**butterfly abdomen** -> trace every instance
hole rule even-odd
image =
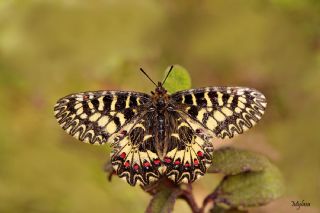
[[[165,138],[165,116],[164,114],[160,112],[161,113],[158,113],[157,117],[157,121],[155,121],[157,125],[158,133],[158,139],[159,141],[163,141]]]

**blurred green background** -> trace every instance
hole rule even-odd
[[[230,141],[217,141],[215,145],[230,144],[265,154],[280,168],[284,175],[287,186],[286,196],[269,205],[251,210],[255,212],[287,212],[296,211],[291,205],[291,200],[303,200],[311,203],[311,207],[303,208],[302,212],[319,212],[320,202],[320,142],[319,132],[320,102],[320,2],[316,0],[245,0],[159,1],[139,0],[135,1],[97,0],[93,1],[57,0],[27,0],[23,1],[3,0],[0,4],[0,185],[0,212],[144,212],[150,197],[138,187],[132,187],[116,177],[109,183],[102,168],[110,153],[108,146],[92,146],[78,142],[60,129],[53,115],[53,106],[56,100],[70,93],[89,90],[112,89],[132,90],[149,92],[154,86],[138,71],[141,66],[156,80],[161,80],[166,67],[172,64],[180,64],[190,71],[194,87],[225,85],[254,87],[265,93],[268,99],[268,106],[266,114],[260,123],[251,131]],[[196,196],[199,201],[214,187],[216,180],[211,174],[194,184]],[[184,201],[179,201],[174,212],[190,212]]]

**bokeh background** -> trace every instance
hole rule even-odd
[[[148,92],[155,88],[138,70],[142,66],[156,81],[162,79],[164,70],[171,64],[180,64],[190,71],[194,87],[225,85],[254,87],[265,93],[268,99],[268,109],[262,121],[251,131],[230,141],[217,141],[216,144],[230,144],[265,154],[279,167],[285,177],[287,189],[285,196],[270,205],[251,210],[255,212],[296,212],[291,205],[292,200],[310,202],[312,206],[303,208],[300,212],[320,212],[320,139],[319,134],[320,102],[320,2],[316,0],[244,0],[158,1],[140,0],[134,1],[96,0],[92,1],[60,0],[27,0],[23,1],[3,0],[0,4],[0,197],[0,212],[52,212],[56,213],[83,212],[144,212],[150,197],[138,187],[131,187],[123,181],[115,177],[111,183],[106,181],[106,176],[102,169],[110,151],[107,146],[92,146],[78,142],[60,129],[53,116],[53,106],[56,100],[70,93],[89,90],[112,89],[134,90]],[[196,196],[199,201],[217,184],[213,175],[208,175],[194,184]],[[184,201],[178,201],[174,212],[190,212]]]

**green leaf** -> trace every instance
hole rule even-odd
[[[191,87],[191,78],[187,70],[181,66],[179,65],[174,65],[173,69],[170,74],[166,81],[164,86],[169,93],[173,93],[182,90],[190,89]],[[168,67],[165,73],[165,77],[166,76],[170,68],[171,67]]]
[[[282,176],[279,170],[273,165],[270,162],[267,167],[263,171],[257,172],[248,172],[237,174],[239,175],[228,176],[224,179],[215,192],[216,196],[215,203],[219,206],[226,208],[243,208],[262,205],[266,204],[279,197],[283,194],[284,190],[284,185]]]
[[[175,202],[181,191],[177,188],[175,188],[161,187],[161,190],[158,191],[157,194],[154,195],[147,208],[146,213],[168,213],[172,212]]]
[[[266,168],[269,164],[269,160],[265,157],[261,155],[249,151],[234,149],[236,148],[223,148],[213,152],[213,161],[212,165],[208,170],[209,173],[222,173],[228,175],[233,175],[238,174],[243,172],[254,171],[261,171]]]

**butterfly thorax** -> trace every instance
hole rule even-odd
[[[154,109],[158,112],[164,113],[163,112],[167,109],[169,102],[169,96],[167,93],[167,91],[163,86],[161,82],[158,82],[158,86],[156,88],[154,92],[153,91],[151,92],[152,96],[152,101]]]

